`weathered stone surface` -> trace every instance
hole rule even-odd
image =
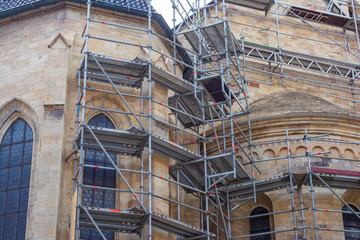
[[[82,58],[80,51],[84,40],[81,36],[86,17],[86,8],[77,4],[59,4],[0,20],[0,140],[11,124],[19,117],[27,121],[34,131],[34,147],[28,212],[27,239],[73,239],[74,233],[75,196],[73,192],[73,161],[63,161],[71,152],[75,130],[77,91],[76,71]],[[287,128],[291,137],[302,137],[306,127],[309,135],[329,133],[334,140],[360,142],[359,114],[354,112],[352,102],[329,96],[329,94],[340,95],[336,90],[295,81],[298,77],[331,83],[339,82],[337,78],[285,68],[286,75],[294,77],[285,78],[283,87],[279,76],[269,77],[259,73],[248,71],[247,76],[252,82],[249,86],[249,99],[251,103],[253,141],[259,143],[284,138]],[[344,61],[349,61],[358,64],[358,59],[351,55],[345,50],[324,39],[324,35],[320,34],[294,18],[280,16],[281,26],[280,44],[283,49]],[[228,20],[235,20],[246,25],[230,24],[235,36],[240,39],[242,30],[246,40],[278,48],[278,40],[276,34],[275,16],[271,14],[265,19],[262,13],[236,6],[228,6],[228,10],[234,10],[242,13],[228,12]],[[331,152],[334,158],[313,159],[312,165],[332,168],[360,170],[360,164],[355,161],[343,161],[335,158],[360,159],[358,144],[311,141],[310,152]],[[292,208],[289,190],[279,190],[259,195],[257,203],[250,201],[231,216],[236,217],[248,216],[255,207],[261,206],[270,211],[280,211]],[[131,60],[137,56],[148,58],[147,49],[94,40],[89,44],[91,52]],[[93,23],[91,29],[92,35],[147,45],[147,33],[131,30],[122,30],[109,26],[105,32],[102,24]],[[106,108],[119,111],[129,111],[119,96],[87,91],[86,101],[88,105],[98,108]],[[143,28],[147,28],[147,19],[94,8],[93,15],[96,19]],[[263,179],[282,175],[289,172],[287,158],[258,164],[261,175],[256,171],[256,179]],[[287,156],[286,142],[254,147],[254,159],[273,158]],[[332,194],[323,188],[315,188],[316,208],[341,210],[343,204]],[[174,130],[166,125],[153,122],[152,127],[155,133],[174,142],[178,140],[180,144],[189,144],[195,139],[181,131],[177,140]],[[158,178],[153,178],[152,187],[155,194],[177,200],[176,186]],[[165,178],[169,178],[168,167],[174,161],[154,152],[152,156],[152,172]],[[317,216],[318,226],[342,229],[342,215],[319,212]],[[177,205],[158,199],[153,201],[152,210],[177,219]],[[291,213],[270,217],[272,230],[283,230],[294,226]],[[106,113],[117,129],[125,129],[137,124],[134,118],[113,113]],[[200,213],[181,206],[180,218],[185,222],[200,227]],[[165,107],[153,103],[151,107],[153,115],[165,122],[175,124],[175,119]],[[151,88],[153,98],[166,104],[169,95],[174,94],[162,86],[152,83]],[[348,202],[360,209],[360,193],[353,190],[335,190]],[[120,193],[116,195],[118,209],[127,209],[137,204],[129,193]],[[120,168],[140,169],[140,159],[118,156],[117,163]],[[232,236],[249,234],[249,220],[243,220],[232,223]],[[335,40],[343,43],[343,29],[313,23],[319,29],[329,32]],[[151,60],[162,68],[172,71],[172,61],[153,51]],[[125,97],[132,109],[137,113],[148,113],[149,107],[146,100],[142,107],[139,99]],[[291,160],[291,167],[294,172],[301,173],[308,171],[306,156]],[[153,48],[172,56],[171,46],[154,37],[152,41]],[[304,140],[290,142],[290,154],[305,154],[306,150]],[[199,199],[180,190],[180,200],[194,207],[200,207]],[[324,10],[326,6],[323,1],[292,1],[292,3]],[[319,231],[319,239],[344,239],[344,233]],[[139,174],[124,173],[126,178],[136,191],[140,189]],[[176,239],[174,235],[155,230],[153,240]],[[89,81],[87,87],[112,91],[112,87],[106,84]],[[255,66],[279,74],[279,68],[275,70],[250,59],[247,66]],[[304,206],[312,206],[308,187],[303,187]],[[294,239],[293,232],[274,234],[274,239]],[[355,52],[357,45],[354,33],[347,32],[349,44]],[[312,225],[312,210],[305,210],[305,225]],[[86,122],[101,111],[86,109]],[[121,92],[138,95],[140,90],[123,87]],[[117,234],[116,239],[137,239],[139,237]],[[300,208],[299,191],[295,190],[295,207]],[[252,24],[269,30],[260,32],[248,27]],[[144,171],[148,171],[148,158],[144,150]],[[296,212],[297,225],[302,226],[301,213]],[[351,92],[341,92],[343,97],[352,99]],[[313,239],[313,230],[306,230],[308,239]],[[126,185],[118,178],[118,187],[126,189]],[[161,33],[159,26],[154,24],[154,31]],[[145,192],[148,188],[147,176],[144,180]],[[215,147],[209,145],[210,153],[216,152]],[[149,87],[144,83],[144,92],[148,93]],[[196,145],[189,145],[192,150],[196,151]],[[182,69],[177,68],[177,73],[180,77]],[[148,121],[144,117],[144,125],[148,127]],[[258,18],[250,17],[244,14],[253,14]],[[245,155],[239,154],[239,159],[245,159]],[[244,126],[243,121],[239,118],[239,125]]]

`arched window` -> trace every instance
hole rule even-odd
[[[29,188],[31,168],[33,141],[33,133],[29,125],[23,120],[19,118],[12,124],[5,134],[1,142],[0,149],[0,240],[16,239],[18,240],[25,239],[27,211],[28,204]]]
[[[270,228],[270,220],[268,215],[266,216],[262,216],[251,218],[250,219],[250,234],[253,234],[267,232],[271,231]],[[257,207],[259,208],[255,208],[251,213],[251,216],[268,213],[268,212],[265,208],[261,207]],[[251,240],[271,240],[271,235],[269,234],[267,235],[255,236],[251,237]]]
[[[349,230],[360,231],[360,219],[359,219],[352,213],[343,213],[342,216],[343,218],[344,230]],[[345,240],[356,240],[360,239],[360,233],[352,232],[345,232]],[[359,212],[359,211],[355,206],[351,205],[349,205],[354,211]],[[346,206],[344,206],[342,210],[345,211],[352,211]]]
[[[82,202],[83,206],[106,208],[110,208],[111,209],[115,208],[115,191],[99,189],[88,188],[84,187],[82,195]],[[110,170],[98,168],[90,167],[85,167],[84,172],[83,185],[103,187],[114,188],[116,187],[116,174],[115,170]],[[89,149],[85,149],[85,164],[95,166],[113,167],[102,151],[96,151]],[[114,125],[112,123],[109,118],[102,114],[98,114],[89,121],[88,125],[101,127],[114,129]],[[83,230],[82,229],[80,239],[95,240],[101,239],[101,237],[97,230]],[[103,232],[107,240],[111,240],[114,239],[114,232]],[[116,155],[109,153],[110,156],[115,163],[116,161]]]

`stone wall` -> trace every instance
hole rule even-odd
[[[6,48],[0,48],[0,140],[12,122],[21,117],[29,123],[34,133],[34,145],[28,214],[27,239],[68,239],[75,232],[68,227],[74,225],[72,214],[75,201],[73,191],[73,160],[63,161],[71,152],[75,130],[77,91],[76,71],[82,58],[80,51],[84,41],[81,35],[86,19],[86,6],[70,3],[61,3],[0,20],[0,44]],[[332,83],[339,79],[316,74],[308,74],[292,69],[285,69],[286,79],[283,87],[279,77],[271,78],[272,84],[265,84],[260,82],[270,82],[270,77],[248,71],[247,78],[254,80],[250,85],[249,96],[254,108],[253,139],[257,143],[283,138],[286,128],[292,130],[291,136],[301,136],[305,128],[309,128],[309,134],[330,133],[337,140],[359,141],[358,114],[353,113],[354,107],[352,102],[332,97],[327,94],[340,95],[337,91],[313,85],[305,85],[294,80],[299,77]],[[359,64],[357,59],[322,35],[297,19],[280,16],[280,41],[282,49],[345,61]],[[242,24],[230,23],[234,35],[240,39],[242,31],[245,40],[278,48],[274,14],[270,14],[265,18],[264,13],[235,6],[228,6],[228,19]],[[257,206],[262,206],[271,211],[279,211],[292,208],[288,190],[279,190],[258,197],[258,203],[248,202],[234,217],[247,216]],[[108,42],[92,40],[89,46],[92,52],[124,59],[132,59],[137,56],[148,58],[147,49]],[[131,30],[122,30],[108,25],[104,32],[104,25],[93,23],[91,27],[91,35],[147,45],[147,33]],[[147,19],[105,10],[94,8],[91,15],[100,20],[142,28],[147,28]],[[356,145],[318,142],[312,142],[311,151],[331,151],[332,155],[352,159],[360,159],[360,153]],[[126,107],[119,97],[89,91],[86,100],[89,105],[100,108],[127,111]],[[288,170],[287,160],[277,160],[267,164],[259,164],[262,175],[256,173],[257,180],[281,175]],[[341,209],[343,204],[327,191],[316,187],[315,193],[319,208]],[[254,156],[259,159],[285,156],[285,144],[254,147]],[[324,160],[314,159],[313,164],[333,168],[360,170],[359,164],[353,161]],[[156,178],[153,184],[154,193],[176,200],[176,187]],[[168,178],[168,165],[174,162],[154,152],[153,172]],[[331,215],[318,213],[318,225],[331,228],[342,228],[341,215]],[[271,217],[272,230],[282,230],[293,226],[291,213]],[[162,214],[177,218],[176,205],[157,199],[154,203],[153,210]],[[286,104],[274,106],[272,100],[264,103],[264,99],[278,98],[289,92],[304,93],[292,105]],[[133,118],[107,113],[117,129],[124,129],[137,124]],[[199,227],[200,223],[198,212],[181,207],[181,220]],[[160,85],[152,84],[152,96],[165,104],[172,93]],[[118,209],[127,209],[137,203],[129,193],[117,194]],[[139,170],[139,159],[121,156],[117,158],[119,167]],[[176,141],[174,130],[154,122],[153,129],[158,135]],[[174,123],[174,118],[168,118],[169,111],[158,104],[151,107],[154,115],[166,122]],[[316,27],[327,32],[337,41],[343,43],[344,39],[336,34],[343,34],[342,29],[315,23]],[[249,221],[242,220],[234,224],[232,236],[249,234]],[[163,68],[172,71],[172,62],[156,53],[152,53],[152,61]],[[338,191],[338,193],[360,209],[358,191]],[[155,37],[152,42],[155,49],[172,55],[171,47]],[[181,191],[181,200],[197,208],[200,204],[196,198]],[[306,159],[300,158],[292,162],[293,170],[301,172],[306,170]],[[324,10],[323,1],[317,0],[310,5],[308,0],[294,3]],[[304,153],[304,141],[291,143],[291,153]],[[131,185],[139,191],[140,183],[138,175],[125,174]],[[342,239],[343,233],[321,232],[321,239]],[[125,97],[135,112],[140,113],[140,99]],[[112,91],[112,86],[90,81],[87,87]],[[347,32],[347,41],[355,53],[357,45],[353,32]],[[159,231],[155,231],[154,239],[175,239],[172,235]],[[293,232],[274,234],[273,239],[293,239]],[[309,191],[305,186],[303,190],[304,205],[311,206]],[[305,225],[312,224],[312,213],[309,209],[305,213]],[[86,122],[101,111],[86,110]],[[185,134],[180,134],[180,144],[188,143],[191,138]],[[140,94],[138,89],[121,88],[123,93]],[[249,66],[256,66],[268,71],[268,67],[249,60]],[[138,237],[118,234],[117,239],[136,239]],[[295,192],[295,204],[299,206],[299,192]],[[160,28],[155,22],[154,31],[163,34]],[[255,25],[268,30],[253,29],[247,25]],[[352,98],[352,94],[343,92],[342,97]],[[119,187],[125,188],[124,184],[119,180]],[[296,218],[301,225],[299,211]],[[308,237],[313,235],[313,231],[307,231]],[[182,75],[179,67],[176,74]],[[142,109],[149,109],[145,103]],[[329,104],[322,104],[325,99]],[[319,97],[314,99],[308,96]]]
[[[76,70],[82,58],[81,50],[84,40],[81,36],[86,21],[86,6],[68,3],[61,3],[0,20],[0,41],[4,47],[1,51],[0,67],[1,75],[0,88],[1,94],[0,105],[2,110],[1,129],[3,135],[11,122],[8,117],[21,117],[28,121],[35,133],[35,138],[28,214],[27,239],[69,239],[70,227],[75,219],[70,219],[72,202],[74,202],[73,187],[73,162],[71,158],[68,162],[63,161],[72,151],[72,144],[75,133],[77,90]],[[104,55],[131,60],[138,56],[148,59],[147,49],[135,46],[131,47],[104,41],[91,40],[89,46],[92,52]],[[104,32],[104,25],[93,23],[91,27],[91,35],[146,45],[148,40],[148,33],[108,26]],[[92,17],[102,21],[112,22],[147,29],[147,19],[125,14],[93,8]],[[86,99],[88,106],[128,111],[120,97],[89,91]],[[169,159],[153,153],[154,162],[153,167],[154,173],[168,177]],[[116,128],[124,130],[135,124],[135,119],[117,114],[104,113],[113,121]],[[139,170],[140,162],[138,158],[118,157],[118,166]],[[168,91],[162,86],[152,83],[152,95],[159,101],[167,103]],[[135,205],[133,198],[127,193],[117,195],[119,209],[126,209]],[[172,71],[172,61],[153,52],[152,61],[164,69]],[[167,183],[156,179],[153,184],[154,193],[167,197],[169,196],[169,188]],[[159,38],[153,36],[152,43],[153,48],[161,52],[172,55],[171,49]],[[169,202],[158,200],[153,203],[153,211],[169,216]],[[155,104],[152,108],[153,114],[162,120],[167,121],[169,111]],[[163,137],[168,139],[168,128],[153,122],[153,131]],[[89,81],[87,87],[112,91],[112,87],[108,85]],[[140,113],[140,99],[125,98],[136,113]],[[140,183],[139,176],[127,175],[130,184],[139,191]],[[123,93],[140,94],[140,89],[122,88]],[[101,111],[87,110],[85,122]],[[154,21],[153,30],[159,34],[164,34],[158,24]],[[168,238],[168,235],[156,230],[153,236]],[[119,178],[119,187],[126,188],[122,183]],[[145,114],[149,107],[144,104]],[[147,93],[147,83],[143,91]],[[14,109],[18,112],[14,116]],[[147,167],[145,159],[145,172]]]

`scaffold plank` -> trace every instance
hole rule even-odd
[[[202,106],[192,93],[191,94],[183,95],[178,96],[176,95],[169,97],[169,106],[182,110],[191,115],[197,118],[202,119],[203,117],[202,112],[205,111],[205,120],[217,119],[220,113],[214,110],[215,108],[209,107],[209,103],[207,99],[203,100],[205,107]],[[181,113],[178,113],[177,116],[183,126],[186,128],[197,126],[203,123],[203,122],[193,118]],[[198,95],[198,99],[202,99],[199,93]],[[224,111],[227,113],[227,110]],[[226,116],[221,116],[224,117]]]
[[[138,156],[140,155],[144,147],[148,147],[148,141],[146,141],[148,134],[137,127],[133,126],[126,130],[120,130],[97,127],[90,127],[101,143],[106,150],[113,153],[125,155]],[[165,139],[155,134],[151,134],[152,149],[166,156],[182,162],[199,159],[201,156],[184,147]],[[90,132],[85,127],[83,143],[84,148],[93,149],[101,151],[101,147],[96,142]]]
[[[141,211],[121,210],[103,208],[93,207],[85,207],[95,222],[101,230],[109,231],[120,232],[134,233],[139,231],[143,226],[144,220],[146,222],[147,214]],[[194,237],[206,235],[206,231],[196,227],[160,214],[153,211],[152,216],[152,226],[171,233],[175,234],[184,238]],[[95,228],[94,224],[90,220],[89,216],[82,210],[80,213],[80,227],[85,228]],[[215,236],[214,234],[211,234],[211,238]]]
[[[235,55],[235,51],[237,51],[237,54],[240,54],[240,48],[238,48],[238,45],[234,38],[229,26],[226,22],[225,25],[226,25],[226,29],[224,28],[224,24],[223,22],[219,22],[214,24],[208,25],[202,28],[202,31],[206,37],[205,37],[211,44],[212,48],[216,50],[216,52],[222,54],[219,56],[223,57],[225,56],[225,52],[228,51],[231,56]],[[225,36],[227,36],[227,43],[225,37]],[[226,48],[227,45],[227,50]]]
[[[202,55],[206,55],[210,54],[210,49],[203,44],[203,42],[200,46],[201,46],[201,52],[200,52],[199,43],[199,36],[197,32],[193,31],[189,31],[189,32],[184,33],[184,35],[187,40],[190,44],[193,49],[198,53],[202,53],[200,54]]]
[[[121,211],[120,210],[103,208],[93,207],[85,207],[88,211],[91,216],[101,230],[121,232],[134,233],[138,230],[145,218],[145,214],[141,213],[133,212],[125,210]],[[90,220],[89,216],[81,209],[80,216],[80,227],[87,228],[95,228],[94,224]]]
[[[230,97],[226,98],[227,95],[229,91],[229,89],[226,84],[222,78],[222,75],[218,74],[220,75],[213,75],[205,77],[198,79],[201,83],[209,96],[211,97],[214,102],[221,102],[226,101],[231,98]]]
[[[224,2],[229,3],[231,3],[237,5],[254,9],[262,11],[268,11],[273,4],[273,0],[227,0]]]
[[[203,190],[205,186],[203,179],[204,179],[204,165],[203,161],[202,161],[191,164],[185,164],[180,166],[172,165],[169,170],[170,175],[173,179],[177,180],[177,168],[179,167],[180,174],[179,175],[179,182],[183,184]],[[234,170],[233,163],[233,159],[230,154],[223,156],[209,157],[208,161],[216,172],[217,173],[221,173],[230,172]],[[217,184],[219,188],[220,187],[226,185],[235,184],[246,180],[250,180],[247,174],[238,162],[238,159],[235,164],[236,164],[236,177],[234,178],[233,174],[230,174]],[[187,191],[186,187],[183,188]]]
[[[353,17],[344,14],[340,14],[333,12],[325,11],[313,8],[314,7],[306,7],[290,3],[284,2],[278,2],[288,8],[283,11],[289,16],[297,16],[302,18],[306,20],[312,21],[319,22],[335,26],[344,28],[344,29],[352,31],[356,31],[355,21]],[[357,28],[360,28],[360,19],[356,18]],[[351,8],[351,3],[350,6]]]
[[[199,38],[196,29],[184,32],[184,35],[194,50],[202,57],[203,57],[203,61],[208,62],[211,57],[220,58],[225,57],[227,51],[231,56],[235,56],[235,52],[239,55],[241,51],[236,40],[233,35],[228,24],[229,23],[220,22],[201,27],[201,37]],[[200,38],[204,38],[206,44],[201,43],[201,53],[199,50],[199,42]],[[226,25],[226,29],[224,28],[224,24]],[[225,35],[228,39],[226,41]]]
[[[285,5],[290,8],[285,10],[285,13],[290,16],[294,16],[295,15],[304,19],[307,20],[324,23],[327,24],[339,27],[345,27],[352,18],[343,14],[339,14],[331,12],[321,10],[313,8],[314,7],[306,7],[289,3],[279,2],[283,5]]]
[[[290,177],[289,175],[286,175],[282,176],[259,180],[255,182],[256,189],[256,193],[258,194],[277,190],[290,187]],[[234,199],[252,195],[253,193],[253,186],[252,182],[246,182],[246,183],[234,185],[228,187],[229,197],[230,199]],[[224,191],[226,190],[225,188]]]
[[[155,64],[151,64],[152,68],[151,69],[151,74],[152,80],[165,87],[177,93],[182,94],[192,92],[195,90],[194,85],[190,82],[179,77],[179,76],[175,75],[168,71],[160,67]],[[144,64],[148,63],[146,59],[140,57],[136,57],[134,60],[135,62]],[[145,75],[148,77],[148,70]]]
[[[232,171],[234,170],[233,157],[231,154],[227,154],[229,155],[221,156],[221,155],[214,157],[209,157],[208,160],[212,165],[215,170],[219,173],[227,172]],[[246,172],[241,166],[238,159],[235,159],[236,175],[235,179],[233,174],[231,174],[223,180],[227,181],[226,182],[226,185],[233,184],[237,182],[242,181],[245,179],[249,179],[247,174]]]
[[[142,132],[138,132],[134,133],[127,130],[120,130],[89,126],[107,151],[118,154],[135,156],[139,156],[141,152],[140,148],[143,144],[145,137],[146,139],[146,134]],[[101,147],[97,144],[90,131],[85,128],[84,133],[83,144],[84,148],[97,150],[101,152]],[[80,141],[80,138],[77,140]]]
[[[207,232],[201,229],[194,226],[165,216],[158,213],[153,213],[152,216],[153,225],[156,227],[165,231],[173,233],[184,238],[188,238],[206,235]],[[211,233],[209,237],[215,237],[215,235]],[[206,239],[204,238],[198,238],[201,239]]]
[[[337,175],[326,173],[320,173],[319,175],[329,186],[333,188],[344,189],[351,189],[360,190],[360,178],[358,177]],[[255,182],[256,190],[257,194],[276,190],[290,187],[290,175],[285,175],[273,178],[259,180]],[[229,195],[230,199],[244,197],[253,194],[252,184],[250,181],[249,183],[239,184],[228,187]],[[296,173],[298,174],[293,174],[294,180],[293,182],[294,186],[301,185],[310,185],[308,174],[302,173]],[[326,187],[323,182],[313,176],[313,186],[320,187]]]
[[[184,166],[179,168],[179,182],[182,184],[199,189],[204,189],[203,178],[204,175],[203,170],[203,165],[201,169],[198,164],[194,164],[190,167],[185,165]],[[172,164],[169,168],[169,173],[171,177],[175,180],[177,180],[177,172],[178,166]],[[184,190],[188,192],[192,192],[189,188],[183,187]]]
[[[97,64],[93,57],[95,57],[101,66],[105,71],[114,83],[122,86],[135,87],[139,88],[143,80],[144,74],[147,68],[147,65],[143,63],[139,63],[129,60],[122,59],[95,54],[89,52],[87,67],[87,78],[90,80],[102,82],[109,83],[108,79],[101,70]],[[85,64],[84,66],[85,61],[83,61],[81,66],[82,72],[82,76],[84,76]]]

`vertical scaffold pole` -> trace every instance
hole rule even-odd
[[[293,177],[291,163],[291,158],[290,149],[289,138],[288,129],[286,129],[286,135],[287,151],[288,167],[289,171],[290,187],[291,199],[292,205],[292,209],[293,217],[295,238],[296,240],[298,239],[297,232],[296,227],[297,229],[296,216],[295,205],[294,196]]]
[[[87,12],[86,25],[85,48],[84,68],[83,91],[82,100],[81,126],[80,124],[81,129],[80,152],[79,175],[78,181],[77,206],[76,212],[77,210],[76,219],[76,229],[75,236],[76,240],[80,239],[80,215],[82,186],[84,157],[85,157],[83,145],[84,141],[84,136],[85,114],[86,98],[87,80],[87,76],[88,56],[89,34],[90,14],[91,0],[87,0]]]
[[[140,198],[140,203],[141,201],[144,205],[144,192],[145,188],[144,183],[144,174],[145,176],[144,169],[144,157],[142,153],[140,156],[140,193],[141,191]],[[140,114],[143,115],[144,113],[144,101],[143,97],[141,97],[140,100]],[[143,90],[143,82],[140,87],[140,96],[144,96],[143,95],[144,93]],[[141,229],[140,232],[140,240],[143,240],[143,229]],[[143,125],[144,118],[142,117],[141,116],[140,120]]]
[[[227,215],[227,220],[229,232],[229,236],[231,240],[231,217],[230,206],[230,202],[228,188],[226,190],[226,199]]]
[[[226,5],[225,0],[223,0],[223,20],[224,32],[225,50],[226,64],[225,69],[226,79],[226,83],[228,87],[229,103],[229,111],[230,117],[229,115],[230,129],[230,133],[231,149],[233,164],[233,177],[236,178],[236,163],[235,150],[234,143],[235,145],[234,139],[233,118],[231,96],[231,92],[230,73],[229,52],[229,48],[228,43],[229,39],[228,34],[229,33],[227,21],[226,16]]]
[[[78,134],[80,129],[80,118],[79,120],[80,112],[80,105],[81,99],[80,101],[81,93],[81,69],[79,68],[77,73],[78,75],[78,86],[77,84],[78,92],[78,97],[76,105],[76,121],[75,119],[76,127],[76,134]],[[76,189],[76,181],[77,173],[78,159],[78,155],[76,149],[78,149],[78,147],[76,141],[77,140],[74,140],[73,145],[73,150],[75,151],[74,158],[74,172],[73,181],[74,179],[73,188],[73,194],[75,193]]]
[[[303,207],[304,209],[304,204],[302,194],[302,190],[301,188],[299,192],[300,202],[300,206],[302,210],[301,211],[301,215],[303,231],[303,239],[306,239],[306,235],[305,222],[304,212]]]
[[[306,153],[308,164],[308,173],[310,184],[310,192],[312,204],[313,219],[315,235],[315,239],[318,240],[318,231],[316,217],[316,212],[314,194],[314,190],[311,166],[311,162],[309,148],[309,139],[307,135],[307,129],[305,129],[305,136],[304,136],[306,143]]]
[[[151,146],[152,137],[151,132],[152,134],[152,112],[151,108],[152,98],[152,74],[151,76],[152,70],[152,61],[151,57],[152,49],[151,45],[152,25],[151,20],[152,22],[152,10],[151,1],[153,0],[148,0],[148,56],[148,122],[149,126],[148,127],[148,182],[149,180],[148,186],[148,190],[149,194],[148,201],[149,206],[148,207],[148,228],[149,226],[148,239],[151,240],[152,238],[152,144]]]
[[[353,13],[353,17],[352,15],[354,22],[356,34],[356,37],[358,45],[358,50],[360,53],[360,42],[358,29],[357,22],[357,15],[354,3],[354,0],[351,0],[352,7]]]
[[[279,6],[277,0],[274,0],[275,6],[275,12],[276,22],[277,32],[278,46],[280,59],[278,60],[280,61],[281,73],[282,86],[284,86],[284,79],[283,66],[282,62],[283,63],[281,56],[282,52],[281,46],[280,35],[279,25],[278,14],[278,8]]]

